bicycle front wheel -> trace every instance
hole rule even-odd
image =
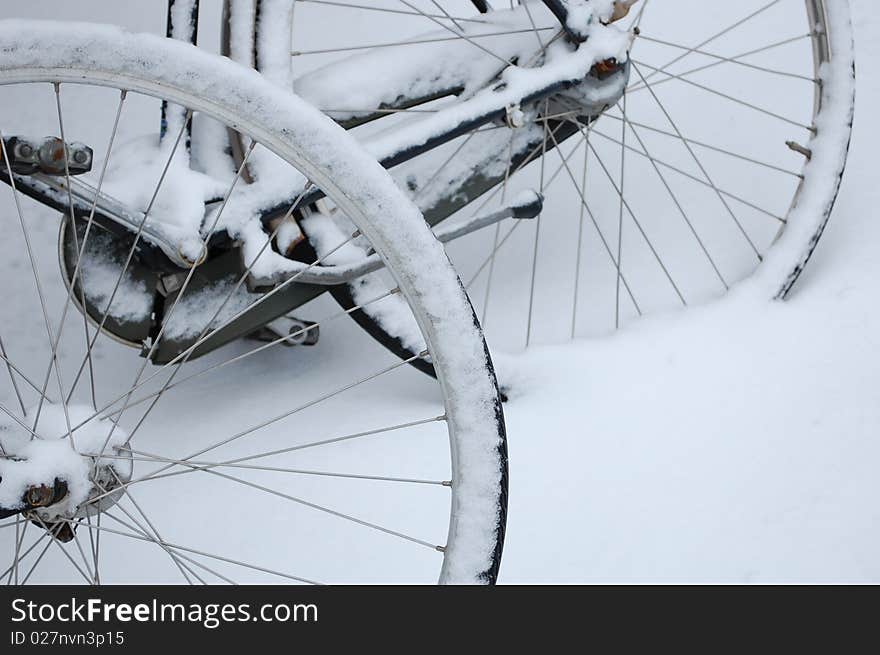
[[[504,425],[490,359],[467,297],[443,250],[426,228],[420,214],[378,165],[345,132],[300,99],[274,88],[254,72],[180,42],[98,26],[13,21],[0,23],[0,94],[7,229],[1,346],[7,382],[3,387],[0,471],[0,541],[7,556],[0,573],[8,582],[428,582],[487,583],[497,577],[504,532],[507,476]],[[199,286],[212,264],[212,226],[264,245],[246,253],[249,270],[283,260],[259,224],[229,222],[250,197],[237,183],[241,168],[215,178],[189,169],[183,144],[186,124],[170,125],[163,141],[151,134],[160,103],[169,102],[246,135],[252,151],[258,142],[286,164],[287,178],[320,189],[358,225],[358,239],[368,239],[387,267],[392,281],[367,302],[403,297],[439,377],[434,384],[378,348],[365,348],[332,321],[337,309],[321,322],[323,343],[310,351],[278,349],[284,338],[258,348],[227,347],[195,370],[184,355],[148,370],[149,354],[175,330],[204,335],[259,301],[241,287],[245,277]],[[113,195],[142,221],[137,231],[120,235],[95,219],[95,204],[48,190],[27,166],[26,134],[55,135],[46,142],[67,156],[63,169],[38,168],[64,186]],[[156,229],[204,240],[189,269],[152,272],[143,250]],[[164,318],[141,345],[143,360],[111,334],[161,312]],[[60,223],[65,279],[52,266]],[[209,228],[203,224],[202,201],[214,198]],[[97,307],[101,318],[76,316],[79,306]],[[169,280],[178,280],[174,296],[168,296]]]

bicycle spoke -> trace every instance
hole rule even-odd
[[[48,526],[35,514],[34,519],[38,521],[41,527],[43,527],[50,539],[48,546],[55,544],[77,571],[85,580],[87,584],[91,584],[91,579],[82,569],[79,565],[67,551],[57,538],[57,534],[64,525],[69,525],[69,521],[62,521],[50,531]],[[34,571],[39,561],[39,559],[29,573],[28,576]],[[22,584],[25,584],[28,578],[26,577]],[[40,557],[45,554],[45,549]]]
[[[192,558],[182,553],[169,548],[157,533],[152,534],[128,512],[122,507],[118,506],[132,522],[131,524],[117,516],[110,516],[113,520],[155,544],[168,555],[178,568],[189,585],[193,584],[186,571],[205,586],[207,582],[188,565],[183,563],[184,561],[194,565],[211,574],[231,584],[237,584],[223,575]],[[128,501],[133,501],[132,495],[127,494]],[[146,518],[142,511],[139,512]]]
[[[95,567],[96,577],[98,581],[100,585],[100,569],[99,565],[100,559],[100,545],[101,533],[100,533],[102,513],[98,513],[95,525],[96,531],[94,535],[95,543]]]
[[[686,306],[687,303],[678,286],[675,282],[662,259],[636,216],[615,182],[613,177],[593,145],[590,143],[590,149],[602,169],[605,176],[617,194],[628,214],[651,251],[653,257],[660,267],[670,285],[681,302],[682,306]]]
[[[23,215],[18,190],[12,170],[4,136],[0,129],[0,147],[12,190],[17,213],[24,240],[40,303],[44,323],[48,339],[49,346],[53,353],[53,358],[50,363],[49,371],[55,370],[60,393],[71,446],[74,445],[66,403],[63,402],[64,395],[59,363],[54,357],[54,350],[51,325],[46,302],[30,237]],[[37,428],[43,404],[46,398],[45,390],[48,385],[48,373],[39,398],[32,430],[28,430],[33,434]]]
[[[647,154],[657,175],[661,181],[697,243],[707,259],[725,290],[729,290],[729,285],[720,271],[715,261],[709,252],[702,239],[699,235],[690,218],[672,189],[656,162],[650,157],[650,153],[646,145],[636,129],[624,114],[624,118],[625,126],[629,126],[643,151]]]
[[[299,405],[293,409],[284,412],[249,428],[236,433],[210,446],[196,452],[186,458],[188,460],[230,443],[289,417],[306,409],[400,368],[419,358],[423,358],[429,354],[425,351],[409,358],[398,361],[369,375],[347,384],[307,402]]]
[[[435,0],[431,0],[432,4],[448,19],[452,22],[459,31],[460,33],[464,29],[460,23],[453,17]],[[429,18],[434,18],[424,12],[419,14]]]
[[[535,232],[530,281],[530,287],[526,336],[526,348],[530,345],[531,340],[532,322],[537,268],[539,247],[541,228],[541,213],[535,219]],[[546,155],[548,135],[548,127],[546,119],[543,123],[543,133],[542,154],[540,162],[540,171],[539,192],[543,195],[545,191],[545,177]],[[545,105],[545,111],[549,104],[549,100]]]
[[[204,584],[204,580],[188,567],[181,563],[175,554],[163,546],[163,538],[152,522],[136,501],[128,488],[124,488],[123,493],[125,497],[135,508],[142,517],[150,529],[149,531],[119,503],[115,504],[138,528],[147,537],[155,537],[156,543],[166,552],[177,567],[181,574],[188,584],[193,585],[192,581],[187,574],[187,571]],[[124,484],[123,482],[111,467],[110,469],[118,485]],[[98,485],[101,490],[106,492],[106,489]]]
[[[148,473],[138,478],[135,478],[121,486],[126,488],[133,485],[148,481],[188,474],[217,466],[236,464],[312,448],[337,444],[363,438],[386,434],[409,428],[416,427],[446,420],[446,416],[442,415],[429,418],[340,436],[241,457],[216,463],[193,465],[188,460],[193,458],[179,459],[161,457],[160,461],[166,461],[170,464]],[[92,497],[86,504],[94,504],[112,492]],[[183,470],[165,472],[176,466],[190,466]],[[112,455],[104,455],[105,458],[114,459]]]
[[[9,360],[7,354],[7,353],[1,337],[0,340],[0,354],[5,363],[15,394],[21,408],[22,416],[26,416],[26,409],[17,383],[14,375],[13,374],[13,366]],[[19,373],[23,378],[27,380],[23,374],[15,367],[15,372]],[[4,455],[6,454],[0,443],[0,450]]]
[[[575,183],[575,187],[580,195],[580,202],[578,224],[578,229],[574,283],[572,310],[571,331],[570,335],[573,340],[575,338],[578,309],[579,288],[581,275],[582,254],[583,244],[583,232],[586,204],[584,197],[587,183],[587,179],[589,155],[589,140],[592,127],[592,122],[588,124],[585,138],[584,157],[582,171],[581,185],[579,189]]]
[[[485,293],[481,319],[481,324],[485,330],[487,320],[488,310],[494,276],[495,257],[499,247],[499,241],[501,226],[501,222],[497,222],[495,226]],[[505,168],[504,180],[503,180],[499,202],[499,207],[505,203],[512,164],[514,135],[512,133],[509,141],[507,162]]]
[[[298,0],[298,2],[307,2],[313,4],[338,7],[347,8],[354,8],[362,10],[413,16],[427,16],[433,18],[442,19],[447,18],[455,22],[486,23],[485,19],[470,17],[453,16],[441,8],[443,15],[430,14],[419,13],[402,9],[398,9],[385,7],[380,7],[349,3],[335,2],[331,0]]]
[[[80,262],[78,237],[76,231],[76,220],[72,192],[72,187],[69,164],[69,151],[66,140],[61,99],[61,87],[57,82],[54,86],[59,130],[63,148],[65,184],[67,191],[67,197],[70,225],[74,242],[74,246],[78,254],[76,264],[78,268]],[[50,372],[59,345],[70,304],[71,297],[75,291],[76,277],[74,280],[66,297],[53,347],[53,351],[48,366]],[[96,406],[93,362],[90,355],[88,359],[90,386],[92,394],[93,406]],[[90,338],[87,314],[82,313],[85,341],[87,348]],[[80,288],[80,302],[82,307],[86,307],[84,290]],[[97,192],[94,203],[97,204]],[[63,389],[59,392],[64,395]]]
[[[182,551],[195,554],[212,559],[236,565],[249,569],[271,574],[280,577],[307,584],[311,584],[315,585],[320,583],[298,576],[293,575],[222,556],[210,553],[200,550],[166,542],[164,542],[164,546],[170,549]],[[128,533],[105,526],[101,526],[100,531],[101,531],[142,541],[153,542],[153,539],[134,533]],[[124,525],[122,521],[111,512],[104,512],[108,517]]]
[[[38,434],[27,424],[23,420],[18,417],[10,410],[0,403],[0,410],[5,414],[14,420],[17,424],[28,432],[29,432],[32,438],[40,438]]]
[[[6,365],[7,369],[13,371],[30,387],[39,395],[41,391],[40,387],[24,374],[19,367],[14,364],[8,357],[5,352],[0,352],[0,357]],[[51,403],[56,403],[48,393],[46,396],[46,400]],[[16,386],[14,382],[12,386]]]
[[[303,335],[312,329],[321,327],[339,318],[344,317],[393,295],[398,294],[399,290],[395,288],[367,301],[336,313],[315,323],[288,334],[280,336],[269,342],[248,351],[213,364],[207,368],[191,374],[184,378],[172,383],[172,378],[166,381],[161,389],[131,402],[129,408],[134,407],[145,402],[181,385],[186,382],[229,365],[240,362],[275,346],[290,342],[290,340]],[[135,432],[146,417],[142,417],[131,431]],[[118,410],[109,414],[110,417],[118,417],[122,410]]]
[[[690,138],[684,138],[683,140],[691,144],[717,152],[742,161],[760,166],[767,169],[776,171],[800,179],[804,178],[802,174],[776,165],[768,162],[759,160],[752,157],[697,140]],[[626,122],[633,126],[680,140],[675,133],[629,119]],[[623,118],[606,112],[603,116],[618,121],[623,121]]]
[[[171,360],[160,367],[152,374],[106,404],[97,412],[73,428],[75,431],[128,396],[132,392],[149,382],[168,368],[177,365],[177,370],[209,338],[212,325],[235,293],[245,281],[259,258],[275,238],[283,223],[292,213],[299,202],[312,187],[309,183],[290,207],[284,218],[265,242],[259,251],[231,289],[195,342]],[[313,268],[321,264],[336,252],[360,236],[360,231],[356,230],[352,235],[300,271],[290,277],[213,329],[217,331],[223,329],[245,314],[296,282],[300,277]]]
[[[651,79],[655,73],[665,72],[670,67],[694,53],[696,49],[701,49],[745,24],[771,8],[780,2],[780,0],[771,0],[771,1],[744,17],[699,43],[685,52],[662,65],[653,73],[650,74],[647,79]]]
[[[81,362],[76,380],[84,368],[99,336],[103,331],[112,306],[126,273],[133,260],[144,231],[148,219],[151,213],[186,130],[192,115],[192,110],[187,110],[186,114],[174,141],[142,218],[139,223],[124,263],[107,301],[107,307],[103,313],[94,336],[91,341],[87,350],[86,356]],[[100,413],[96,412],[96,416]]]
[[[307,500],[297,497],[233,476],[219,472],[213,469],[201,468],[205,472],[267,493],[333,516],[340,519],[366,527],[439,552],[443,552],[444,546],[434,544],[405,533],[368,521],[359,518]],[[182,466],[192,466],[183,461]]]
[[[496,59],[506,66],[510,63],[508,60],[470,38],[468,35],[463,32],[457,31],[445,23],[435,18],[429,16],[416,6],[405,0],[397,0],[401,3],[437,24],[446,30],[451,32],[456,35],[459,39],[463,39],[480,50]]]
[[[620,295],[622,260],[622,248],[624,205],[625,179],[626,127],[624,122],[621,132],[621,153],[619,202],[616,267],[617,269],[615,297],[615,328],[619,328],[620,324]],[[627,113],[627,97],[624,90],[622,101],[622,111],[625,122]]]
[[[447,157],[415,194],[414,199],[420,199],[441,174],[458,156],[462,151],[472,140],[479,132],[479,130],[474,130],[459,144],[449,157]]]
[[[479,34],[471,34],[466,37],[459,35],[448,37],[439,37],[409,40],[405,41],[378,43],[366,45],[351,46],[290,52],[291,56],[301,56],[336,53],[414,45],[465,40],[472,43],[482,50],[486,50],[477,43],[475,39],[530,33],[533,29],[520,29]],[[538,31],[559,31],[554,27],[538,27]],[[490,53],[506,65],[510,65],[508,61],[499,55]]]
[[[148,364],[151,360],[182,298],[186,292],[201,262],[196,261],[189,269],[180,289],[177,293],[170,309],[164,318],[158,332],[152,340],[152,344],[144,357],[119,414],[120,419],[128,407],[134,389],[139,382]],[[207,252],[209,241],[215,230],[232,194],[246,167],[249,159],[258,143],[252,141],[224,197],[221,205],[208,229],[201,245],[202,252]],[[101,452],[107,447],[116,427],[117,423],[113,422]],[[129,442],[133,435],[128,435],[125,444]]]
[[[516,220],[513,225],[497,243],[492,252],[484,259],[465,285],[465,289],[469,289],[480,275],[490,263],[492,259],[509,239],[519,226],[523,224],[522,220]],[[563,169],[563,164],[560,164],[546,182],[544,190],[548,190]],[[542,148],[542,144],[539,144],[532,152],[530,156],[517,168],[517,172],[526,166],[531,161],[531,157],[535,156]],[[485,205],[494,198],[499,189],[497,186],[496,190],[491,193],[476,211],[475,213],[479,213]],[[563,159],[566,160],[571,158],[583,141],[581,139]],[[556,131],[561,130],[562,124],[556,128]],[[552,130],[550,133],[552,139],[554,135]]]
[[[705,180],[699,178],[692,174],[665,161],[649,155],[643,151],[636,148],[631,145],[627,145],[627,150],[657,163],[658,165],[673,171],[701,185],[711,189],[714,188]],[[740,196],[722,188],[716,186],[717,190],[724,196],[740,203],[772,219],[781,224],[786,224],[786,219],[773,213],[770,211],[755,204]],[[614,144],[621,145],[619,140],[598,130],[594,129],[593,133]]]
[[[74,245],[77,254],[73,273],[70,284],[71,291],[67,297],[56,340],[60,340],[66,314],[68,309],[70,297],[79,281],[82,259],[93,227],[96,210],[117,135],[123,107],[128,94],[124,89],[120,95],[104,161],[102,165],[85,228],[82,243],[79,244],[76,230],[71,193],[71,182],[67,178],[68,202],[71,213],[71,222],[70,226],[74,240]],[[85,358],[89,369],[90,389],[94,408],[97,409],[92,356],[92,341],[89,336],[88,325],[88,318],[83,311],[83,317],[86,335],[86,354]],[[70,403],[82,373],[81,366],[72,383],[66,402]],[[84,291],[81,287],[81,307],[86,308]],[[59,95],[59,124],[62,122]],[[69,168],[65,171],[69,173]]]
[[[770,50],[795,43],[799,41],[811,38],[813,36],[808,33],[782,40],[741,53],[728,58],[733,61],[738,61],[742,59],[756,54],[760,54]],[[678,73],[678,77],[686,77],[718,66],[727,62],[725,61],[715,61]],[[626,87],[629,94],[646,89],[647,85],[639,82]],[[649,83],[655,87],[677,79],[673,77],[666,77],[666,78]]]
[[[524,9],[527,15],[541,51],[544,51],[546,47],[541,36],[530,10],[528,2],[526,2],[521,5]]]
[[[49,532],[43,532],[41,536],[25,551],[15,563],[8,568],[0,575],[5,575],[14,566],[18,566],[23,559],[38,545],[45,539],[50,537]],[[36,561],[31,567],[27,575],[22,580],[20,584],[24,586],[44,555],[51,545],[51,539],[44,547]],[[56,532],[60,529],[62,524],[59,524],[56,528]]]
[[[717,196],[760,262],[762,257],[758,249],[738,218],[723,195],[715,184],[702,162],[691,146],[684,138],[676,123],[671,116],[652,88],[648,87],[649,92],[689,153],[691,157],[700,169],[707,182],[711,185]],[[633,68],[642,80],[646,81],[642,74],[639,66],[633,61]]]
[[[641,32],[637,38],[650,42],[668,46],[679,49],[690,50],[695,53],[714,59],[719,60],[719,63],[728,63],[766,73],[774,75],[803,80],[812,83],[818,82],[815,78],[808,76],[741,61],[738,57],[727,57],[715,53],[697,49],[691,49],[686,46],[674,43],[661,39],[650,37]],[[663,74],[668,74],[664,70]]]
[[[216,468],[232,468],[257,471],[285,473],[309,476],[340,478],[356,480],[389,482],[441,486],[446,487],[451,486],[451,482],[447,480],[435,480],[431,479],[360,474],[279,467],[242,464],[238,463],[210,462],[199,460],[184,462],[138,450],[132,449],[132,453],[138,457],[131,458],[135,461],[145,461],[157,463],[171,463],[190,466],[204,470]]]
[[[567,174],[580,198],[581,206],[586,212],[595,228],[612,265],[618,272],[620,269],[611,246],[602,231],[588,203],[584,194],[583,187],[578,187],[574,174],[568,164],[567,160],[563,160],[563,165]],[[641,309],[628,283],[624,274],[620,271],[619,275],[623,285],[638,314],[641,315]],[[588,137],[589,132],[584,133],[582,126],[578,125],[582,132],[586,146],[586,152],[590,152],[591,148]]]
[[[86,516],[86,524],[87,522],[90,550],[92,555],[94,578],[94,585],[100,585],[99,561],[97,544],[95,535],[92,528],[91,515],[87,513]]]
[[[88,574],[87,581],[90,584],[94,584],[95,576],[94,572],[90,567],[84,550],[81,544],[80,539],[75,530],[73,530],[75,544],[80,554],[85,570]]]
[[[14,560],[12,569],[7,578],[7,586],[11,582],[18,586],[19,566],[21,555],[21,549],[29,523],[28,521],[23,521],[20,516],[16,516],[15,524],[16,530]]]
[[[814,131],[813,127],[787,117],[723,92],[693,81],[682,76],[674,74],[665,71],[663,74],[706,92],[723,98],[742,106],[792,125],[810,131]],[[634,70],[639,65],[650,69],[657,70],[655,67],[644,62],[633,59],[631,60]],[[647,82],[646,78],[642,78],[646,87],[656,99],[656,95],[651,87]]]
[[[148,363],[150,362],[181,299],[187,290],[196,270],[201,262],[195,262],[190,268],[180,289],[177,293],[171,308],[166,315],[158,332],[153,339],[149,350],[146,354],[124,401],[122,409],[118,414],[120,418],[125,412],[135,389],[140,381]],[[257,144],[252,141],[225,195],[221,205],[215,216],[211,225],[207,230],[201,246],[203,252],[207,252],[208,243],[225,209],[237,183],[246,167],[247,163]],[[101,453],[105,450],[110,441],[116,427],[116,423],[112,422],[111,428],[102,448]],[[125,445],[131,440],[133,433],[128,435]]]

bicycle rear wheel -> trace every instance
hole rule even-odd
[[[617,104],[586,121],[571,98],[555,99],[551,115],[537,107],[526,126],[476,130],[391,172],[426,215],[453,219],[474,214],[528,187],[546,195],[544,214],[531,224],[513,219],[450,244],[449,250],[495,347],[515,351],[527,345],[606,334],[642,315],[667,311],[715,298],[745,280],[766,298],[785,298],[804,269],[830,216],[846,161],[854,102],[852,34],[847,3],[815,0],[756,0],[746,3],[720,3],[709,12],[701,0],[635,3],[628,17],[615,24],[624,29],[639,28],[631,53],[629,88]],[[388,116],[354,130],[368,144],[379,124],[418,121],[421,114],[456,103],[463,88],[417,105],[382,93],[407,86],[396,78],[396,60],[469,53],[475,70],[507,48],[504,39],[530,39],[539,53],[558,37],[559,26],[540,1],[518,2],[515,9],[478,14],[467,0],[388,2],[257,0],[236,2],[232,28],[238,36],[232,55],[249,59],[276,83],[291,86],[344,125],[356,125],[358,116]],[[495,184],[477,184],[452,202],[439,191],[494,167]],[[530,129],[535,133],[528,156],[513,164],[509,153]],[[468,174],[468,162],[482,162],[484,168]],[[350,106],[352,96],[367,106]],[[334,96],[333,75],[341,82]]]

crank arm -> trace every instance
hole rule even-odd
[[[477,216],[456,224],[444,227],[435,231],[435,235],[440,242],[446,243],[494,224],[507,218],[526,219],[532,219],[539,215],[543,208],[543,196],[535,191],[527,191],[516,197],[516,202],[495,212]]]
[[[327,286],[334,286],[348,283],[384,267],[384,263],[377,254],[372,253],[356,263],[344,265],[314,266],[291,260],[292,267],[279,276],[270,279],[251,277],[248,283],[251,288],[271,288],[293,277],[300,283]],[[541,212],[543,205],[543,196],[535,191],[528,191],[522,193],[510,204],[496,211],[480,215],[454,225],[449,226],[435,232],[436,237],[442,244],[497,223],[507,218],[526,219],[534,218]]]

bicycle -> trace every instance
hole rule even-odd
[[[764,216],[759,206],[716,184],[696,150],[733,157],[738,153],[684,134],[660,101],[650,80],[679,81],[699,72],[668,73],[677,60],[652,67],[629,56],[633,46],[653,39],[640,26],[648,3],[530,2],[503,12],[474,1],[472,14],[453,13],[450,3],[433,3],[432,14],[407,1],[396,11],[406,19],[430,20],[439,32],[378,47],[351,46],[357,54],[294,77],[291,50],[306,55],[283,37],[319,33],[302,24],[303,7],[379,13],[385,9],[338,2],[249,0],[227,3],[225,49],[231,58],[256,68],[277,87],[273,93],[261,87],[257,95],[282,104],[290,87],[360,138],[367,151],[391,172],[441,240],[465,252],[452,252],[480,305],[484,324],[522,327],[530,343],[537,301],[550,296],[536,291],[542,216],[552,204],[552,182],[567,177],[576,187],[578,177],[569,162],[584,144],[576,211],[572,307],[560,317],[566,338],[578,333],[584,267],[584,235],[591,226],[599,239],[592,244],[605,263],[604,300],[612,310],[596,330],[615,328],[630,315],[664,307],[664,302],[636,300],[634,279],[661,280],[680,304],[689,302],[655,246],[659,224],[668,244],[685,243],[658,210],[657,223],[648,224],[625,189],[626,153],[641,154],[694,249],[725,289],[732,284],[708,250],[711,243],[674,192],[669,171],[708,191],[752,254],[765,261],[749,282],[769,297],[785,297],[812,252],[829,216],[843,169],[852,113],[852,80],[847,7],[812,0],[805,5],[808,33],[785,43],[808,43],[814,75],[792,77],[817,89],[806,144],[791,142],[788,151],[810,161],[799,174],[769,160],[750,157],[750,164],[793,179],[793,210],[763,229],[760,247],[731,206],[734,200]],[[103,184],[82,182],[94,158],[94,138],[3,141],[16,158],[2,179],[64,215],[58,246],[68,297],[97,328],[85,351],[101,332],[136,348],[162,372],[209,354],[244,335],[268,341],[257,354],[276,344],[316,343],[319,325],[289,315],[328,290],[343,309],[400,360],[439,377],[447,407],[470,387],[441,368],[431,329],[447,310],[422,311],[421,295],[431,289],[435,266],[438,279],[451,279],[439,259],[412,261],[424,246],[399,222],[401,233],[382,232],[389,245],[368,230],[381,212],[374,202],[367,217],[322,179],[289,170],[300,161],[242,112],[217,112],[224,104],[215,89],[189,75],[185,85],[200,92],[164,98],[162,138],[154,148],[134,147]],[[415,541],[445,553],[441,580],[495,581],[500,558],[507,487],[501,409],[484,383],[482,426],[476,454],[490,459],[465,500],[483,502],[478,522],[463,518],[462,501],[451,500],[451,523],[482,528],[462,540],[481,554],[460,569],[449,564],[452,540]],[[115,488],[91,498],[111,509],[127,488],[128,465],[139,458],[162,462],[155,454],[128,450],[129,433],[98,448],[102,483]],[[519,297],[524,322],[486,315],[493,281],[513,279],[498,253],[515,243],[514,231],[530,221],[536,230],[510,257],[528,281],[528,296],[502,286],[505,310]],[[666,129],[632,121],[625,111],[616,117],[623,127],[618,140],[598,128],[619,106],[631,109],[642,90],[672,124]],[[590,154],[618,196],[604,220],[591,206],[595,194],[585,192]],[[175,1],[169,7],[169,36],[195,42],[199,3]],[[646,140],[648,133],[677,139],[698,171],[690,172],[656,156]],[[629,271],[623,263],[625,227],[643,239],[648,258],[662,273]],[[450,342],[446,355],[461,376],[482,361],[482,381],[493,380],[488,358],[469,345],[465,362]],[[172,212],[162,194],[130,182],[145,170],[178,186]],[[710,59],[702,71],[725,64],[752,71],[758,65],[706,50],[711,40],[683,51]],[[184,51],[152,44],[161,56],[140,51],[151,75],[166,80],[157,60],[186,76],[169,53]],[[463,443],[453,435],[452,479],[434,478],[435,486],[460,486]],[[618,182],[600,156],[597,135],[621,150]],[[396,277],[418,270],[422,287],[398,294],[383,265]],[[57,509],[57,485],[43,479],[34,499]],[[116,289],[83,282],[115,262]],[[191,471],[239,464],[167,459],[168,465]],[[415,46],[439,57],[406,60],[385,53]],[[172,561],[186,578],[197,565],[166,544]],[[52,168],[34,154],[54,148],[67,168]],[[67,55],[95,46],[58,34]],[[235,98],[241,94],[208,71],[207,59],[198,71]],[[133,401],[153,408],[171,382]],[[769,14],[780,0],[747,14],[738,27]],[[467,261],[467,235],[488,255]],[[101,459],[109,444],[123,463],[114,469]],[[74,380],[91,375],[92,360],[82,356]],[[389,71],[380,86],[368,83],[364,71]],[[365,205],[371,194],[354,180],[346,181]],[[162,541],[153,528],[133,522],[143,538]],[[474,321],[456,312],[456,329],[470,332]],[[250,184],[217,185],[216,179],[232,174]],[[76,432],[56,415],[57,433]],[[272,114],[270,126],[294,131]],[[553,155],[561,162],[553,172],[544,170]],[[359,107],[340,107],[339,101],[361,99]],[[30,145],[30,157],[18,157],[20,144]],[[389,132],[369,133],[376,126],[390,122]],[[200,93],[217,103],[206,112]],[[786,77],[782,71],[759,67],[765,74]],[[131,395],[119,396],[125,414]],[[500,195],[500,209],[485,209]],[[10,380],[26,379],[10,367]],[[559,156],[566,141],[575,147]],[[656,205],[657,195],[639,199]],[[62,530],[62,520],[45,527]],[[482,275],[484,288],[471,286]]]

